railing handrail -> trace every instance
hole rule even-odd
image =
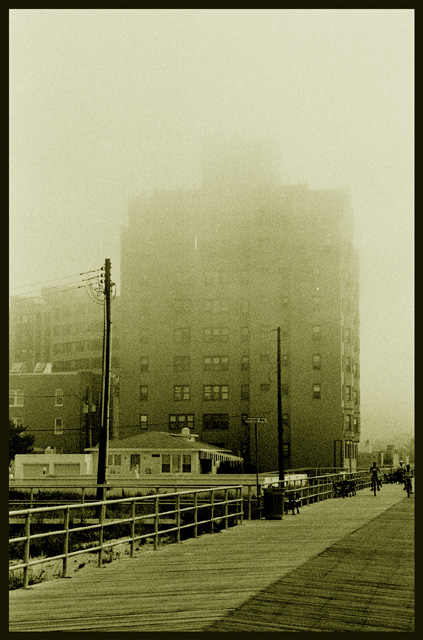
[[[144,496],[135,496],[124,498],[116,498],[92,502],[70,503],[60,505],[43,507],[37,507],[21,510],[9,511],[9,516],[14,516],[38,513],[49,511],[59,511],[67,508],[74,509],[100,507],[106,503],[108,507],[112,504],[120,504],[132,502],[140,502],[144,500],[152,500],[157,495],[168,498],[174,496],[191,495],[194,493],[203,493],[213,491],[223,491],[227,489],[242,489],[242,485],[230,485],[226,486],[210,487],[196,489],[173,492],[171,492],[164,494],[152,494]]]

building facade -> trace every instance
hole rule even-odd
[[[9,319],[10,328],[9,333],[10,339],[9,360],[11,366],[20,364],[25,366],[27,370],[34,369],[38,363],[52,363],[52,372],[87,371],[102,372],[102,364],[104,321],[104,311],[103,296],[97,299],[92,295],[87,295],[88,287],[48,287],[41,289],[40,297],[15,297],[11,299]],[[119,362],[118,352],[119,348],[119,297],[113,300],[113,342],[112,371],[117,375]]]
[[[274,471],[278,464],[277,406],[277,327],[281,328],[282,403],[285,468],[294,469],[309,467],[355,467],[360,430],[358,268],[358,256],[354,247],[352,214],[346,195],[341,191],[315,191],[304,185],[284,186],[275,182],[274,173],[261,166],[254,173],[254,159],[249,159],[247,172],[238,170],[246,155],[242,152],[232,181],[226,170],[219,178],[219,161],[206,165],[203,189],[174,192],[164,191],[132,201],[128,226],[122,230],[121,303],[123,310],[120,328],[121,435],[131,435],[140,430],[177,430],[187,425],[204,442],[229,449],[254,464],[256,458],[254,425],[245,420],[249,415],[267,418],[258,428],[258,470]]]
[[[50,450],[56,453],[76,454],[83,453],[86,447],[94,446],[98,441],[100,420],[101,374],[91,372],[41,373],[25,373],[9,374],[9,417],[16,425],[25,427],[28,433],[35,436],[34,447],[38,450]]]

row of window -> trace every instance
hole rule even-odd
[[[192,459],[191,454],[157,454],[157,457],[161,458],[161,469],[162,473],[174,473],[182,471],[182,473],[191,473],[192,465]],[[122,465],[122,454],[108,454],[108,467],[118,467]],[[146,469],[145,473],[151,473],[151,469]],[[152,457],[156,457],[154,453]]]
[[[101,356],[96,358],[87,358],[71,360],[57,361],[53,361],[53,368],[54,372],[78,371],[82,370],[101,369],[102,367],[102,360]],[[119,358],[113,355],[111,364],[112,368],[119,367]]]
[[[227,343],[229,340],[229,327],[215,327],[207,327],[203,329],[203,341],[213,343]],[[174,338],[176,342],[188,343],[191,342],[191,327],[181,327],[175,329]],[[139,333],[139,343],[148,343],[150,340],[150,332],[148,327],[141,327]],[[240,327],[240,338],[241,342],[249,342],[250,338],[250,329],[248,326]],[[321,339],[321,325],[314,325],[312,328],[312,339],[316,341]],[[260,329],[262,336],[274,334],[274,328],[270,325],[262,325]],[[288,328],[282,326],[281,333],[282,340],[288,338],[290,334]]]
[[[79,335],[82,333],[90,333],[94,332],[98,333],[102,327],[102,318],[100,318],[96,321],[60,325],[53,327],[52,332],[53,337],[64,337],[72,335]]]
[[[11,389],[9,392],[9,407],[24,407],[24,391],[19,389]],[[64,396],[63,389],[56,389],[54,396],[50,396],[54,399],[54,406],[63,406],[63,400]],[[48,396],[41,396],[44,397],[50,397]]]
[[[223,413],[213,414],[203,414],[202,419],[202,428],[208,430],[229,430],[229,414]],[[194,414],[169,414],[169,418],[168,427],[170,431],[179,431],[183,428],[188,426],[191,430],[195,428],[195,423]],[[139,425],[141,430],[145,430],[148,429],[148,414],[139,414]],[[282,414],[283,426],[288,427],[289,425],[289,414],[287,413]],[[248,416],[246,414],[241,417],[243,424],[248,424],[244,421]]]
[[[229,399],[229,385],[220,385],[203,385],[202,399],[205,401],[217,401]],[[173,390],[173,397],[174,401],[188,401],[192,399],[191,394],[191,385],[174,385]],[[351,401],[354,397],[354,403],[358,405],[358,392],[355,390],[352,391],[352,387],[348,386],[345,389],[345,400]],[[240,400],[250,400],[250,384],[241,384],[240,389]],[[149,386],[142,384],[140,387],[139,401],[144,402],[149,401]],[[321,383],[313,383],[312,388],[312,399],[321,399]],[[270,383],[262,383],[260,386],[260,392],[270,392]],[[282,395],[289,396],[289,385],[284,383],[281,386]]]
[[[63,343],[57,343],[53,345],[53,353],[69,353],[77,351],[97,351],[102,349],[103,343],[102,339],[95,339],[93,340],[89,340],[73,342]]]

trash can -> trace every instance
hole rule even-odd
[[[284,511],[284,489],[277,487],[270,487],[264,490],[264,494],[263,510],[265,519],[282,519]]]

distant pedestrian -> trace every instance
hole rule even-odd
[[[409,495],[413,493],[412,486],[412,481],[413,473],[410,467],[410,464],[406,464],[406,469],[404,475],[404,491],[407,491],[408,496]]]
[[[374,484],[379,492],[380,488],[381,482],[380,483],[381,472],[377,465],[376,461],[374,461],[372,467],[370,467],[371,481],[371,489],[373,492],[374,488]]]

